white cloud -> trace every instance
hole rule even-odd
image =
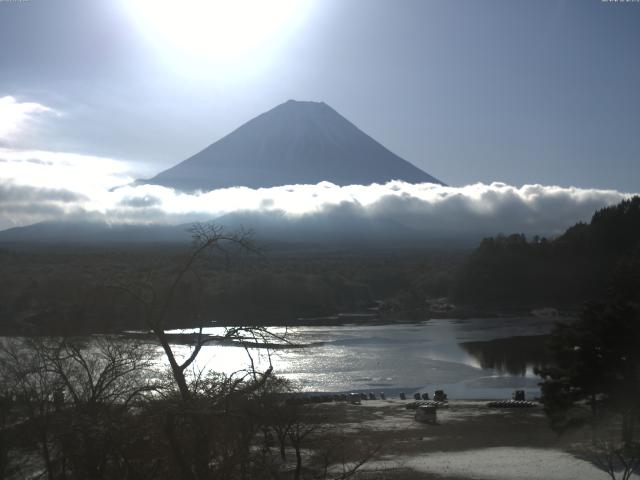
[[[58,114],[54,110],[44,105],[33,102],[19,102],[12,96],[0,97],[0,141],[7,142],[12,142],[18,136],[39,116],[43,114]]]
[[[125,163],[103,158],[47,152],[20,152],[0,149],[0,229],[42,220],[73,219],[99,219],[114,223],[166,223],[175,224],[213,219],[225,215],[238,216],[236,223],[254,224],[257,230],[301,237],[336,232],[340,234],[381,231],[418,238],[474,237],[515,232],[530,234],[556,235],[576,222],[588,220],[596,209],[618,202],[630,195],[619,191],[536,185],[514,186],[498,183],[450,187],[431,184],[410,184],[398,181],[367,186],[354,185],[342,187],[325,182],[314,185],[296,185],[258,189],[239,187],[189,194],[154,185],[112,187],[128,183],[135,177]],[[225,221],[235,222],[226,216]]]
[[[0,179],[34,187],[67,189],[90,194],[97,194],[101,191],[132,182],[135,174],[131,170],[131,165],[125,162],[109,158],[71,153],[33,150],[20,150],[4,148],[0,148],[0,164],[1,168]]]
[[[127,186],[113,192],[108,205],[102,212],[118,212],[120,216],[127,210],[141,211],[152,207],[157,221],[210,218],[237,212],[281,213],[290,221],[307,221],[311,218],[337,214],[344,211],[347,215],[371,219],[386,218],[418,230],[444,228],[448,231],[466,230],[471,224],[475,229],[523,230],[530,232],[540,229],[542,233],[556,233],[577,220],[588,219],[595,209],[622,200],[625,194],[612,190],[583,189],[571,187],[528,185],[519,188],[501,183],[477,184],[460,187],[448,187],[432,184],[416,184],[394,181],[381,185],[375,184],[367,186],[355,185],[341,187],[327,182],[311,185],[295,185],[258,189],[238,187],[193,194],[180,193],[164,187],[151,185]]]
[[[112,201],[109,189],[132,182],[136,174],[131,171],[131,166],[125,162],[108,158],[60,152],[54,152],[0,148],[0,230],[15,226],[21,226],[40,221],[62,219],[75,215],[83,216],[98,215],[105,205]]]

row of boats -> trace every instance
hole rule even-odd
[[[343,402],[353,404],[361,404],[362,401],[373,400],[386,400],[386,396],[384,392],[377,393],[371,392],[369,393],[350,393],[315,395],[304,395],[287,398],[286,403],[290,405],[298,405],[322,403],[337,402]],[[448,407],[448,398],[446,393],[442,390],[436,390],[431,399],[428,393],[424,392],[418,392],[413,394],[414,401],[406,404],[405,408],[415,410],[421,408],[443,408]],[[522,390],[515,390],[510,400],[492,401],[487,403],[488,408],[529,408],[537,406],[537,402],[525,401],[525,392]],[[407,400],[407,396],[403,391],[399,395],[400,400]]]

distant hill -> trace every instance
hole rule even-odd
[[[20,244],[24,243],[41,244],[76,244],[89,245],[122,243],[120,244],[177,243],[186,243],[191,239],[187,230],[190,225],[176,225],[178,226],[151,224],[111,224],[104,222],[93,222],[49,221],[22,227],[11,228],[0,232],[0,244]]]
[[[403,247],[416,245],[424,241],[427,236],[388,218],[370,218],[333,212],[319,218],[311,216],[290,217],[282,212],[237,212],[220,217],[215,221],[232,232],[241,228],[254,230],[257,241],[272,244],[285,242],[322,248],[357,248],[394,246]]]
[[[207,190],[237,186],[256,188],[296,184],[315,184],[322,181],[328,181],[337,185],[383,183],[393,180],[401,180],[412,183],[443,183],[392,152],[363,132],[325,103],[290,100],[258,116],[190,158],[148,180],[140,180],[136,182],[161,185],[184,191]]]
[[[454,236],[441,238],[428,231],[415,230],[389,218],[372,218],[344,215],[338,212],[327,215],[320,221],[312,217],[290,217],[279,211],[258,213],[246,211],[226,215],[215,219],[215,223],[230,232],[242,229],[254,231],[254,239],[261,247],[281,249],[296,248],[319,250],[343,250],[421,248],[469,248],[478,240],[477,236]],[[191,224],[174,225],[142,224],[109,224],[105,222],[76,222],[59,221],[42,223],[0,231],[0,247],[34,247],[48,245],[65,246],[117,246],[125,249],[129,246],[135,248],[147,245],[186,245],[192,240],[189,231]]]

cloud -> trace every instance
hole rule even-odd
[[[13,143],[16,137],[22,134],[24,130],[36,121],[42,114],[57,114],[56,111],[44,105],[34,102],[19,102],[12,96],[0,97],[0,143]]]
[[[109,189],[113,187],[131,182],[134,174],[127,163],[107,158],[69,153],[0,148],[0,230],[46,220],[66,219],[72,216],[79,218],[103,218],[102,206],[109,202]]]
[[[0,208],[4,208],[9,204],[13,202],[24,203],[36,205],[43,202],[50,202],[71,203],[81,201],[87,199],[84,196],[71,191],[58,189],[37,188],[30,186],[18,186],[7,182],[5,183],[0,183]]]
[[[0,164],[2,168],[0,175],[0,180],[10,181],[17,184],[28,185],[41,188],[51,188],[66,189],[93,195],[117,186],[124,185],[133,181],[135,173],[131,169],[131,165],[125,162],[109,158],[71,153],[34,150],[22,150],[6,148],[0,148]]]
[[[392,240],[407,238],[415,239],[478,238],[499,233],[521,232],[530,235],[557,235],[577,221],[588,221],[595,210],[618,202],[630,195],[619,191],[536,185],[513,186],[502,183],[477,184],[460,187],[448,187],[431,184],[411,184],[395,181],[384,184],[340,186],[325,182],[314,185],[295,185],[258,189],[239,187],[188,194],[157,185],[130,185],[113,188],[131,181],[133,175],[125,163],[109,159],[48,152],[19,152],[0,149],[0,229],[45,220],[100,220],[112,223],[177,224],[214,219],[232,226],[246,225],[267,236],[281,236],[296,240],[375,236]]]
[[[16,185],[8,181],[0,181],[0,226],[22,225],[45,220],[64,218],[79,211],[78,205],[88,199],[80,194],[68,190],[60,189],[41,188],[25,185]]]
[[[384,184],[339,186],[326,182],[310,185],[295,185],[257,189],[238,187],[188,194],[157,185],[135,185],[131,182],[138,176],[128,163],[109,158],[56,152],[0,148],[0,229],[47,220],[99,220],[111,223],[176,224],[215,219],[231,226],[249,226],[266,236],[280,236],[295,240],[313,239],[379,237],[396,241],[406,238],[416,240],[458,238],[477,239],[483,236],[514,232],[554,236],[578,221],[588,221],[595,210],[618,202],[631,195],[613,190],[537,185],[512,186],[500,182],[453,187],[430,184],[411,184],[395,180]]]
[[[142,208],[146,208],[158,205],[162,203],[161,199],[151,196],[145,195],[146,196],[141,196],[125,197],[119,201],[119,205],[125,207]]]

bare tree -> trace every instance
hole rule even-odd
[[[87,342],[64,338],[60,339],[33,339],[28,341],[28,345],[43,370],[58,381],[58,396],[62,391],[77,408],[91,408],[95,406],[127,406],[141,394],[159,389],[159,384],[154,379],[152,364],[153,353],[149,346],[138,342],[105,337],[97,337]]]
[[[228,328],[222,338],[203,335],[203,326],[200,320],[202,315],[198,305],[192,305],[191,311],[181,311],[182,315],[191,314],[195,323],[200,323],[194,342],[193,349],[187,358],[180,360],[173,349],[166,331],[171,320],[170,316],[181,287],[189,279],[195,282],[199,291],[197,297],[202,297],[203,282],[201,272],[203,265],[215,255],[222,255],[227,264],[233,252],[253,252],[257,251],[252,241],[252,233],[242,230],[236,233],[226,233],[223,227],[212,223],[195,223],[190,230],[193,239],[192,248],[182,262],[172,274],[168,282],[158,282],[153,273],[148,271],[142,278],[133,280],[129,279],[109,282],[109,287],[124,291],[138,304],[142,311],[144,324],[151,331],[162,348],[169,365],[174,380],[183,401],[189,401],[192,396],[187,377],[188,368],[193,364],[205,343],[223,339],[234,340],[242,340],[242,333],[253,334],[257,330],[253,328]],[[261,329],[260,333],[267,335],[267,329]],[[195,298],[193,303],[199,303],[200,298]]]
[[[302,472],[302,447],[303,443],[311,435],[319,432],[325,424],[324,419],[314,415],[312,411],[308,411],[303,414],[299,412],[294,421],[290,426],[288,432],[289,439],[294,449],[296,458],[296,465],[294,475],[294,480],[299,480]]]
[[[212,471],[218,468],[211,461],[211,443],[214,433],[210,431],[211,413],[218,406],[209,402],[204,410],[198,395],[198,385],[199,375],[188,376],[202,348],[209,342],[221,342],[244,347],[248,353],[251,381],[240,380],[231,384],[226,399],[250,396],[252,392],[259,390],[273,372],[271,366],[264,372],[257,372],[250,348],[286,342],[284,336],[278,335],[263,327],[227,327],[221,336],[204,335],[203,309],[201,303],[204,287],[203,273],[215,258],[222,258],[227,269],[232,256],[247,252],[257,252],[250,232],[227,233],[222,227],[211,223],[197,223],[191,229],[193,244],[189,253],[166,281],[160,281],[150,272],[140,279],[111,282],[110,287],[126,292],[140,308],[146,326],[161,346],[170,368],[171,375],[182,404],[166,410],[165,419],[165,433],[170,443],[174,460],[182,478],[189,479],[211,478]],[[179,295],[187,281],[196,286],[197,291],[188,312],[181,310],[178,315],[191,315],[191,324],[198,324],[191,351],[186,358],[181,358],[176,354],[167,331],[175,315]],[[186,449],[180,431],[191,430],[189,445]]]
[[[16,412],[13,416],[12,433],[29,446],[29,438],[36,441],[47,478],[103,478],[106,473],[120,464],[122,445],[128,435],[117,436],[126,424],[129,404],[139,396],[156,388],[150,374],[152,355],[145,346],[134,342],[102,338],[84,342],[63,338],[26,338],[6,342],[0,352],[0,372],[4,385],[10,387]]]
[[[578,453],[593,463],[606,473],[613,480],[629,480],[634,473],[640,469],[640,442],[634,441],[625,441],[620,438],[620,431],[623,427],[619,418],[614,415],[607,415],[591,427],[591,441],[583,446]]]
[[[612,480],[629,480],[633,474],[640,466],[640,446],[636,444],[621,444],[620,442],[600,441],[594,441],[591,447],[589,458],[592,459],[597,466],[609,475]]]

